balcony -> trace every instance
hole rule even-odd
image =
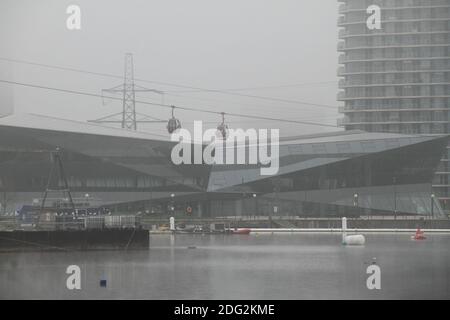
[[[365,106],[342,106],[338,107],[338,111],[344,113],[386,113],[401,112],[406,114],[413,112],[427,112],[446,111],[449,109],[445,108],[441,108],[441,109],[425,107],[408,107],[410,108],[401,107],[403,108],[386,106],[378,107],[372,107],[368,108]],[[434,120],[436,122],[439,120]],[[429,119],[429,120],[434,121],[430,119]]]
[[[342,55],[339,55],[338,59],[338,63],[341,64],[342,64],[346,63],[347,59],[347,56],[344,54],[340,54]]]
[[[345,67],[341,66],[339,67],[338,67],[337,71],[337,75],[339,76],[343,76],[343,75],[345,72]]]
[[[441,88],[438,86],[443,86],[445,87],[450,86],[450,82],[432,82],[410,83],[393,83],[394,79],[390,79],[383,82],[369,83],[361,81],[350,79],[346,80],[342,79],[338,82],[339,89],[350,88],[369,88],[384,87],[388,87],[386,93],[391,95],[391,96],[395,95],[395,91],[393,91],[393,88],[397,87],[399,88],[410,89],[414,87],[425,88],[432,87],[430,88],[438,87],[439,91],[435,90],[432,95],[427,88],[426,92],[425,90],[420,91],[420,95],[425,96],[442,96],[446,94],[445,88]],[[397,94],[401,96],[405,94]],[[445,103],[442,105],[445,106]]]
[[[346,17],[344,16],[339,16],[337,21],[338,25],[338,26],[346,22]]]
[[[393,99],[397,100],[408,99],[413,99],[434,98],[450,98],[450,95],[400,95],[393,93],[389,93],[388,91],[388,93],[381,95],[374,96],[372,95],[364,95],[360,94],[356,95],[355,94],[338,96],[341,100],[339,101],[348,100],[376,100]]]
[[[342,126],[349,124],[350,124],[350,120],[346,117],[342,117],[344,118],[338,118],[337,121],[337,126],[341,127]]]
[[[345,91],[340,91],[342,92],[338,92],[337,96],[337,100],[340,101],[344,100],[345,98]]]
[[[408,44],[401,44],[397,42],[397,43],[382,44],[378,44],[373,46],[367,45],[361,45],[345,46],[345,45],[341,48],[339,48],[339,42],[338,44],[338,48],[340,51],[355,50],[371,50],[375,49],[404,48],[420,48],[427,47],[431,48],[448,47],[450,46],[450,44],[446,42],[444,43],[430,43]],[[407,59],[410,57],[406,57],[403,59]],[[345,43],[346,42],[342,41],[341,42],[345,44]]]
[[[341,42],[338,42],[337,46],[337,50],[339,51],[343,51],[345,48],[345,42],[343,41],[339,41]]]
[[[339,6],[338,12],[341,14],[343,14],[347,9],[347,7],[345,3],[341,3]]]
[[[347,36],[348,35],[349,35],[348,29],[347,31],[345,28],[341,28],[340,30],[339,28],[338,34],[338,38],[343,38]]]
[[[391,24],[392,23],[402,23],[423,22],[430,22],[441,21],[445,22],[450,20],[450,18],[446,17],[440,18],[425,18],[427,17],[421,18],[417,18],[401,19],[394,16],[390,16],[392,17],[386,18],[387,19],[380,21],[383,25],[387,23]],[[365,25],[367,21],[366,19],[362,20],[355,20],[347,21],[346,16],[340,16],[338,19],[338,26],[341,27],[348,25]]]

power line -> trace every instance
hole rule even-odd
[[[161,85],[186,89],[194,90],[201,92],[217,93],[236,96],[278,102],[300,105],[312,106],[336,110],[337,108],[336,106],[314,103],[307,102],[296,100],[273,97],[254,95],[235,92],[232,90],[228,90],[210,89],[198,87],[158,81],[135,78],[135,82],[136,81]],[[16,63],[25,64],[49,68],[80,73],[90,74],[93,75],[107,77],[118,78],[122,79],[122,76],[112,74],[96,72],[74,68],[58,66],[22,60],[0,57],[0,60]]]
[[[122,101],[122,99],[117,97],[109,96],[106,97],[102,95],[98,94],[74,90],[51,87],[40,85],[19,82],[0,79],[0,82],[10,84],[21,86],[47,90],[66,93],[86,96],[104,98],[109,98],[109,99]],[[260,116],[232,113],[226,113],[227,116],[255,119],[266,120],[279,122],[294,123],[298,124],[311,125],[326,127],[331,127],[335,128],[338,126],[334,125],[324,124],[315,122],[303,121],[288,119],[276,118]],[[157,106],[167,108],[175,108],[181,110],[200,112],[204,113],[221,115],[223,113],[221,112],[205,109],[182,106],[172,106],[167,104],[157,103],[139,100],[134,101],[141,104]]]
[[[179,101],[189,100],[201,101],[205,103],[212,104],[219,106],[223,104],[224,102],[228,104],[230,103],[219,98],[215,98],[192,96],[184,94],[180,94],[170,93],[169,96],[180,99],[174,99]],[[252,109],[259,113],[262,111],[272,111],[274,110],[273,106],[270,106],[266,104],[256,103],[251,103],[231,102],[234,107],[247,110],[251,108]],[[283,111],[287,110],[292,111],[298,112],[299,110],[297,106],[293,105],[287,105],[283,107]],[[311,112],[321,112],[322,114],[323,110],[317,110],[317,109]],[[331,111],[337,112],[338,110],[333,108]],[[171,104],[177,104],[176,102]]]
[[[251,87],[233,88],[221,89],[219,90],[226,91],[245,91],[258,90],[273,89],[280,88],[299,87],[315,85],[330,84],[336,83],[339,81],[323,81],[319,82],[307,82],[303,83],[287,84],[281,85],[259,86]],[[188,93],[203,92],[203,90],[167,90],[164,92],[171,93]]]
[[[231,120],[226,121],[226,123],[231,124],[240,124],[244,122],[245,121],[245,123],[265,123],[270,120],[265,120],[256,119],[252,120],[240,120],[229,121]],[[305,118],[295,119],[293,120],[306,121],[314,121],[323,119],[327,118],[326,119],[336,120],[335,116],[332,116],[328,117],[323,117],[317,118],[319,117],[304,119]],[[211,121],[207,120],[209,121],[203,121],[203,123],[210,124],[220,123],[218,122],[220,121]]]
[[[288,99],[278,98],[263,96],[253,95],[247,94],[243,94],[235,92],[228,91],[216,90],[203,89],[205,93],[206,92],[210,92],[215,93],[227,94],[244,97],[252,98],[271,101],[276,102],[280,102],[292,104],[299,104],[318,107],[330,109],[337,110],[337,107],[329,105],[319,104],[306,102],[295,100]]]

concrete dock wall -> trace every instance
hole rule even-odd
[[[204,225],[208,226],[212,223],[223,223],[226,227],[235,228],[284,228],[289,229],[293,228],[310,229],[336,229],[341,228],[341,218],[310,218],[288,217],[278,217],[271,220],[267,217],[234,217],[229,218],[180,219],[176,218],[175,220],[177,224],[196,225]],[[450,229],[450,219],[435,219],[415,217],[399,217],[396,219],[392,218],[348,218],[348,228],[357,229],[415,229],[419,228],[424,229]],[[169,218],[161,219],[144,218],[142,221],[142,227],[151,230],[160,226],[165,226],[168,228],[169,222]]]
[[[149,232],[146,230],[135,229],[115,230],[103,229],[105,230],[84,230],[62,231],[0,231],[0,251],[35,250],[67,251],[80,250],[87,250],[114,249],[118,250],[133,249],[145,249],[149,247]]]

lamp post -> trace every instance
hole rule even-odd
[[[255,201],[255,218],[258,214],[258,204],[256,196],[257,198],[257,196],[254,192],[253,195],[252,195]]]
[[[152,214],[154,213],[153,206],[153,194],[151,190],[150,193],[150,199],[149,204],[150,208],[149,212],[153,213]]]
[[[170,211],[173,212],[175,211],[175,207],[174,200],[175,195],[176,194],[172,193],[170,195],[171,200],[170,205]]]
[[[435,196],[433,192],[431,195],[431,217],[433,220],[434,216],[434,200]]]
[[[275,195],[275,202],[274,211],[273,213],[278,215],[279,218],[280,213],[278,212],[279,207],[278,194],[281,190],[280,184],[280,180],[278,179],[276,180],[275,181],[274,191]],[[269,218],[269,223],[271,229],[272,227],[272,213],[270,213]]]
[[[394,197],[394,220],[396,220],[397,214],[397,203],[396,186],[396,177],[393,177],[393,181]]]
[[[354,193],[353,198],[353,205],[355,209],[355,213],[356,212],[358,205],[358,195],[359,197],[358,193]]]

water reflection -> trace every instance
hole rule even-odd
[[[450,235],[431,235],[426,242],[411,241],[408,235],[368,235],[365,247],[345,247],[340,245],[340,234],[273,235],[272,234],[243,236],[217,235],[151,235],[149,251],[125,251],[5,253],[0,254],[0,298],[59,299],[276,299],[353,299],[449,298],[450,278]],[[366,285],[366,269],[374,257],[381,268],[382,290],[367,290]],[[65,285],[67,277],[66,268],[72,264],[79,265],[82,273],[81,290],[68,290]],[[101,279],[107,279],[107,288],[98,285]]]

